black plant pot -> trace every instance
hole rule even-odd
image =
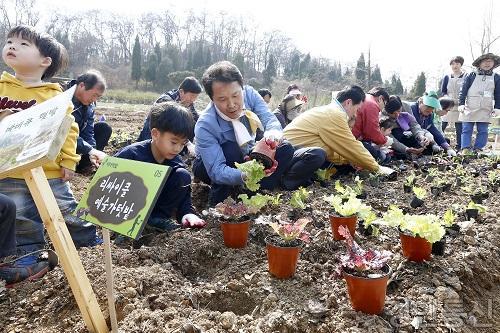
[[[440,186],[431,186],[431,193],[436,196],[439,196],[440,195],[442,191],[442,187]]]
[[[498,192],[499,186],[499,184],[497,183],[492,183],[494,184],[489,184],[489,189],[490,187],[491,191],[496,192]]]
[[[445,171],[447,167],[447,165],[445,164],[438,164],[438,167],[437,167],[439,171]]]
[[[479,214],[478,209],[466,209],[466,215],[469,220],[472,218],[477,219]]]
[[[443,256],[445,252],[445,240],[444,238],[432,244],[432,254],[436,255]]]
[[[358,232],[364,236],[371,236],[373,233],[373,229],[371,225],[366,228],[364,227],[363,222],[364,221],[358,221]]]
[[[410,205],[412,208],[416,208],[422,206],[424,203],[424,201],[420,199],[415,196],[414,196],[411,202],[410,201]]]
[[[451,183],[447,183],[443,185],[443,191],[445,192],[449,192],[451,189],[452,185]]]
[[[482,193],[479,193],[471,195],[471,199],[474,203],[478,204],[482,204],[483,200],[483,196]]]
[[[452,236],[454,237],[458,235],[461,229],[459,224],[454,224],[449,227],[446,227],[445,230],[447,235]]]
[[[362,191],[363,192],[359,194],[355,197],[357,198],[360,199],[366,199],[367,197],[367,193],[366,191]]]
[[[489,197],[489,193],[487,192],[483,192],[481,193],[480,193],[483,199],[487,199]]]
[[[403,185],[403,189],[405,193],[411,193],[412,189],[412,186],[407,185]]]

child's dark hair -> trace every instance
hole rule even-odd
[[[228,83],[237,82],[243,88],[243,78],[241,73],[239,69],[235,65],[228,61],[221,61],[212,65],[207,69],[203,75],[202,79],[202,83],[207,94],[212,100],[213,96],[213,91],[212,86],[214,82],[219,82]]]
[[[453,108],[455,106],[455,102],[452,98],[446,97],[441,97],[439,100],[442,110],[445,110]]]
[[[175,102],[170,101],[156,104],[151,108],[150,125],[151,129],[155,128],[162,133],[169,132],[181,137],[192,138],[194,129],[194,122],[192,114],[187,109]]]
[[[100,72],[96,70],[89,70],[79,76],[78,76],[75,83],[78,84],[83,82],[85,87],[85,90],[90,90],[94,88],[95,87],[99,89],[100,91],[104,91],[106,88],[106,82],[104,78]]]
[[[181,89],[186,93],[200,94],[202,90],[201,84],[199,82],[195,77],[186,77],[181,83],[177,89]]]
[[[7,38],[18,37],[34,43],[43,57],[50,57],[52,61],[50,66],[45,71],[41,78],[42,79],[47,79],[53,77],[58,72],[66,68],[68,64],[68,55],[65,47],[49,34],[37,32],[34,27],[22,25],[20,25],[11,29],[7,34]]]
[[[267,95],[269,95],[270,99],[272,96],[271,91],[269,89],[263,88],[264,89],[259,89],[258,92],[260,95],[260,96],[264,98]]]
[[[384,108],[387,113],[391,114],[402,109],[402,102],[399,96],[393,95],[391,95],[387,103]]]
[[[382,96],[386,103],[389,101],[389,95],[385,88],[381,87],[374,87],[367,93],[373,96],[376,97]]]
[[[396,127],[396,121],[393,119],[390,118],[380,119],[379,125],[381,129],[392,129]]]
[[[291,93],[290,92],[290,91],[295,90],[300,90],[297,84],[290,84],[287,88],[287,94]]]
[[[346,86],[343,90],[339,91],[336,98],[341,103],[349,99],[351,99],[353,103],[353,105],[355,105],[359,104],[365,100],[365,94],[362,88],[356,85],[351,85],[353,86]]]
[[[456,56],[454,57],[450,60],[450,64],[451,66],[453,62],[460,63],[463,67],[464,62],[464,58],[461,56]]]

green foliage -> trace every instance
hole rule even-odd
[[[305,200],[310,196],[308,195],[313,192],[307,191],[305,188],[301,187],[299,189],[293,192],[290,201],[290,205],[294,208],[298,208],[303,209],[306,207]]]
[[[168,78],[173,86],[178,87],[180,84],[186,77],[191,76],[196,76],[194,72],[190,71],[177,71],[169,74],[168,73]]]
[[[320,181],[329,181],[331,177],[335,172],[333,168],[329,168],[327,169],[318,169],[315,173],[317,177]]]
[[[246,174],[245,184],[248,189],[252,191],[257,191],[260,187],[259,183],[265,176],[264,167],[261,163],[256,160],[252,160],[242,163],[235,163],[235,167]]]
[[[258,211],[260,210],[275,198],[273,196],[260,194],[258,193],[249,198],[247,194],[240,194],[238,197],[245,205],[253,207]]]
[[[455,221],[456,217],[452,209],[448,209],[443,216],[443,224],[447,227],[448,227],[452,226]]]
[[[306,225],[311,221],[305,218],[302,218],[293,223],[282,223],[274,222],[268,223],[278,236],[279,236],[285,241],[289,242],[294,240],[299,239],[305,242],[309,242],[310,238],[309,239],[309,234],[305,229]]]
[[[151,82],[155,82],[159,63],[158,62],[156,54],[155,55],[154,53],[149,55],[145,73],[144,72],[144,77],[146,81]]]
[[[362,52],[357,62],[356,68],[355,71],[355,76],[357,83],[363,86],[365,86],[365,82],[366,78],[367,70],[365,62],[364,54]]]
[[[348,200],[344,202],[341,196],[330,195],[323,198],[326,201],[331,204],[335,212],[340,215],[346,217],[351,216],[356,214],[363,219],[366,217],[372,218],[371,211],[371,207],[367,205],[363,204],[361,200],[355,197],[355,195],[351,195]]]
[[[494,184],[500,182],[500,171],[496,169],[488,172],[488,179],[491,184]]]
[[[411,91],[411,95],[414,97],[419,97],[423,95],[426,89],[426,77],[424,72],[421,72],[417,78]]]
[[[358,177],[355,178],[356,183],[354,187],[352,187],[348,185],[343,186],[338,179],[335,183],[335,190],[339,193],[341,198],[348,198],[352,196],[356,197],[358,195],[362,194],[363,189],[362,182]]]
[[[485,213],[487,211],[487,207],[483,205],[475,203],[476,202],[470,201],[467,206],[467,209],[477,209],[479,213]]]
[[[409,176],[406,177],[404,183],[404,185],[409,186],[413,186],[415,184],[416,178],[416,174],[412,171]]]
[[[136,89],[138,85],[138,83],[142,75],[141,64],[142,60],[141,47],[138,35],[137,35],[135,39],[132,56],[132,61],[131,76],[132,80],[136,81]]]
[[[272,84],[273,78],[277,76],[277,70],[275,61],[273,55],[269,55],[269,62],[268,60],[267,66],[263,72],[264,82],[265,85],[268,86]]]
[[[413,192],[418,199],[422,200],[426,198],[427,196],[427,192],[424,188],[415,186],[412,188]]]
[[[370,82],[372,86],[375,85],[381,85],[383,81],[382,78],[380,69],[378,65],[376,65],[371,76],[371,82]]]

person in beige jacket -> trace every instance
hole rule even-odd
[[[390,174],[394,170],[379,165],[368,151],[364,147],[361,142],[354,137],[349,126],[355,118],[357,111],[361,106],[365,99],[365,94],[359,86],[351,86],[345,88],[338,93],[336,98],[328,105],[316,107],[303,113],[293,120],[284,130],[284,137],[291,142],[294,146],[309,147],[320,147],[325,150],[328,162],[334,165],[350,164],[371,171],[386,174]]]

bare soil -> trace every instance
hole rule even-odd
[[[422,207],[413,210],[409,205],[412,194],[403,192],[402,184],[405,176],[414,166],[407,162],[408,170],[400,174],[397,180],[381,182],[378,186],[372,186],[365,180],[366,200],[380,215],[391,204],[397,204],[406,211],[441,214],[455,203],[462,207],[459,219],[461,228],[458,233],[446,236],[445,256],[433,256],[432,261],[421,263],[408,262],[402,255],[397,229],[382,228],[380,237],[364,236],[358,231],[355,238],[361,246],[390,250],[395,254],[390,263],[392,270],[384,312],[378,316],[367,315],[352,310],[344,280],[334,278],[338,257],[345,252],[344,243],[333,240],[328,219],[330,207],[321,198],[334,192],[333,185],[326,187],[315,184],[308,188],[313,192],[308,203],[310,209],[303,213],[314,220],[308,227],[313,240],[303,247],[295,276],[287,280],[279,280],[269,275],[264,240],[271,233],[267,226],[252,223],[247,247],[239,250],[228,249],[223,244],[219,222],[211,220],[203,230],[180,230],[167,234],[154,234],[147,244],[135,250],[130,244],[112,247],[119,328],[120,332],[276,332],[284,333],[305,332],[500,332],[500,259],[499,194],[492,191],[484,202],[489,210],[477,221],[468,221],[462,212],[470,197],[457,186],[437,197],[430,196]],[[0,294],[0,332],[86,332],[86,328],[62,270],[59,266],[38,281],[23,284],[15,289],[3,290]],[[103,247],[79,249],[80,256],[104,314],[108,318],[103,257]],[[109,109],[100,109],[115,130],[138,133],[146,113]],[[198,211],[206,208],[208,188],[205,184],[193,183],[193,200]],[[288,204],[290,193],[284,192],[282,206],[266,208],[263,214],[288,214],[291,208]],[[75,194],[79,199],[89,181],[89,177],[79,175],[72,183]],[[417,184],[430,190],[418,168]],[[455,177],[453,169],[439,175],[454,182]],[[484,169],[474,181],[485,184],[487,179]],[[484,159],[470,161],[471,167],[486,164]],[[353,177],[342,177],[342,182],[351,183]],[[110,147],[107,153],[113,153],[118,148]]]

